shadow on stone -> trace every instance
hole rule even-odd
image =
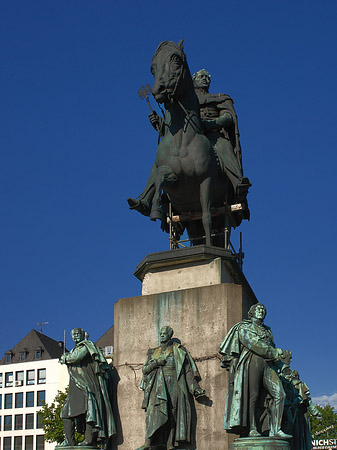
[[[117,395],[118,387],[118,383],[120,382],[120,378],[117,369],[113,367],[110,382],[111,390],[110,388],[111,396],[111,401],[113,413],[115,421],[116,430],[116,434],[109,439],[107,443],[106,450],[116,450],[119,445],[123,444],[124,440],[123,435],[122,425],[119,412],[118,403],[118,393]]]

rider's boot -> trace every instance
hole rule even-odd
[[[140,199],[129,198],[127,199],[129,206],[129,208],[132,210],[136,210],[142,214],[146,216],[149,216],[151,212],[151,210],[147,203],[144,200]]]

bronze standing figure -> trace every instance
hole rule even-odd
[[[291,353],[275,347],[272,333],[270,328],[263,323],[266,315],[266,307],[258,302],[249,309],[248,319],[238,323],[232,327],[220,346],[220,353],[223,357],[221,365],[229,371],[228,385],[226,401],[224,428],[227,432],[239,434],[240,436],[259,437],[268,428],[270,437],[290,439],[292,437],[282,431],[281,427],[286,395],[279,376],[277,362],[282,358],[290,360]],[[268,404],[265,403],[268,395]]]
[[[96,446],[98,442],[105,443],[110,437],[116,433],[115,424],[112,410],[110,392],[110,369],[100,349],[92,342],[85,338],[85,331],[81,328],[76,328],[72,330],[71,335],[75,343],[74,349],[69,352],[62,355],[59,363],[67,365],[70,379],[69,384],[69,393],[61,412],[65,433],[65,440],[61,446],[76,446],[75,437],[75,423],[76,421],[77,431],[85,434],[85,440],[78,445],[83,446]]]
[[[144,392],[143,408],[146,412],[146,427],[145,444],[137,450],[148,450],[154,448],[171,450],[177,447],[181,449],[191,444],[192,438],[192,406],[193,396],[197,398],[205,395],[205,391],[199,386],[200,376],[197,368],[190,354],[182,345],[172,341],[173,329],[167,325],[160,329],[160,347],[149,349],[146,362],[143,366],[143,380],[141,386]]]

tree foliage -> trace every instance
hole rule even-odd
[[[53,401],[50,405],[45,403],[42,408],[38,413],[42,419],[42,424],[45,435],[45,441],[53,443],[61,444],[65,438],[63,424],[62,420],[60,416],[61,410],[65,402],[66,398],[68,394],[68,386],[64,392],[58,391],[57,395]],[[75,439],[77,443],[82,441],[85,438],[80,434],[75,431]]]
[[[316,406],[320,413],[321,418],[317,418],[316,416],[310,416],[310,423],[312,438],[315,439],[320,439],[337,438],[337,413],[330,404],[326,404],[328,405],[322,406],[318,405]]]

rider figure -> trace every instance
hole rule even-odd
[[[200,114],[205,134],[210,141],[218,159],[221,170],[230,180],[234,190],[236,202],[244,202],[249,188],[251,184],[247,177],[243,177],[242,164],[237,118],[232,99],[227,95],[222,93],[218,94],[209,94],[209,88],[211,80],[211,75],[204,69],[193,74],[192,78],[200,106]]]
[[[237,117],[233,105],[233,101],[227,94],[209,94],[209,89],[211,78],[210,74],[206,70],[202,69],[194,74],[192,78],[197,96],[200,104],[200,114],[205,135],[207,136],[215,152],[222,173],[226,175],[232,184],[234,192],[234,202],[247,203],[246,197],[251,184],[248,178],[243,176],[241,156],[241,151],[237,121]],[[137,199],[129,198],[128,201],[130,209],[135,209],[144,215],[149,216],[151,212],[152,200],[155,192],[154,181],[156,168],[154,164],[144,191]],[[155,111],[148,116],[152,125],[159,133],[161,138],[164,133],[164,125],[163,120]],[[247,206],[242,213],[242,217],[248,219],[249,217],[249,210]]]

